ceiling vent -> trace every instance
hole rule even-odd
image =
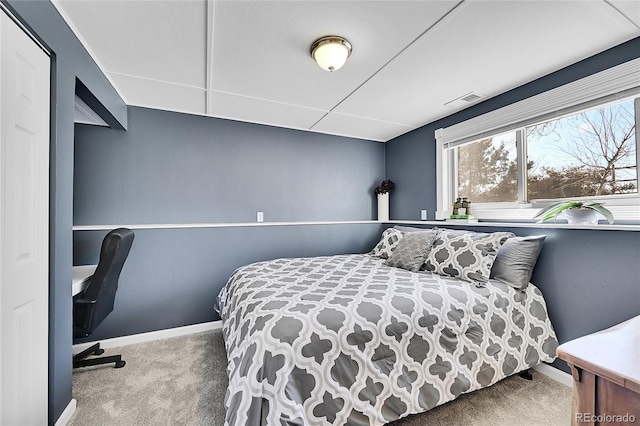
[[[464,95],[451,101],[446,103],[445,106],[452,108],[460,108],[468,106],[476,102],[484,97],[484,95],[474,93],[470,91],[470,93]]]

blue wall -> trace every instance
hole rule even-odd
[[[136,230],[134,243],[121,275],[114,309],[93,335],[84,340],[91,341],[212,321],[220,319],[213,309],[213,304],[220,290],[235,269],[251,262],[282,257],[295,257],[329,255],[341,253],[361,253],[371,250],[378,241],[382,230],[382,224],[369,223],[365,224],[335,224],[214,228],[150,229]],[[75,232],[75,257],[79,264],[94,263],[98,258],[100,244],[105,232],[97,231]]]
[[[609,327],[640,314],[640,232],[523,228],[496,228],[491,230],[509,230],[519,235],[548,234],[532,280],[543,292],[547,301],[551,317],[561,343]],[[435,129],[446,127],[630,60],[640,56],[640,37],[474,106],[397,138],[386,143],[386,156],[387,176],[397,184],[391,202],[391,215],[394,220],[419,220],[420,209],[427,209],[432,220],[436,208]],[[569,368],[560,360],[553,364],[567,372]],[[482,226],[477,230],[488,230]]]
[[[92,94],[104,120],[114,127],[127,128],[126,106],[54,7],[50,1],[38,1],[2,0],[3,4],[50,50],[52,75],[51,86],[52,96],[51,111],[50,192],[50,273],[49,316],[50,320],[49,345],[49,423],[53,424],[71,401],[72,393],[72,359],[71,290],[69,284],[71,279],[72,249],[73,166],[74,110],[76,79],[80,79]]]
[[[380,143],[213,118],[134,107],[129,107],[128,132],[85,125],[76,125],[74,193],[74,221],[76,225],[224,222],[256,222],[256,211],[263,211],[268,222],[314,221],[370,221],[375,213],[373,188],[384,178],[384,145]],[[364,224],[269,226],[137,230],[133,248],[122,274],[114,311],[88,340],[96,340],[205,322],[220,319],[211,308],[217,294],[235,268],[253,261],[283,257],[309,256],[368,251],[376,244],[382,229],[378,223]],[[103,231],[75,231],[74,260],[76,264],[96,263]]]
[[[213,118],[129,106],[129,126],[127,131],[84,125],[76,125],[74,196],[74,224],[233,222],[256,222],[256,211],[264,211],[265,221],[371,220],[375,213],[373,189],[384,177],[384,144],[375,142]]]

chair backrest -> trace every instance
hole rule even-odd
[[[126,259],[130,251],[134,238],[134,232],[126,228],[119,228],[109,232],[103,240],[98,265],[86,288],[74,301],[73,317],[74,331],[74,338],[85,337],[93,333],[98,326],[113,309],[115,297],[118,286],[119,277]]]

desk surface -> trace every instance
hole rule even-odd
[[[73,266],[72,275],[72,295],[74,296],[78,294],[83,291],[87,283],[89,278],[94,274],[97,265],[82,265],[80,266]]]
[[[558,347],[557,354],[562,359],[621,385],[637,392],[640,388],[640,315],[608,329],[567,342]]]

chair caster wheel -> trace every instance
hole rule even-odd
[[[121,368],[125,366],[126,362],[123,360],[119,361],[118,360],[115,364],[114,368]]]
[[[102,350],[101,348],[93,352],[94,355],[100,355],[104,353],[105,352],[103,348]]]

